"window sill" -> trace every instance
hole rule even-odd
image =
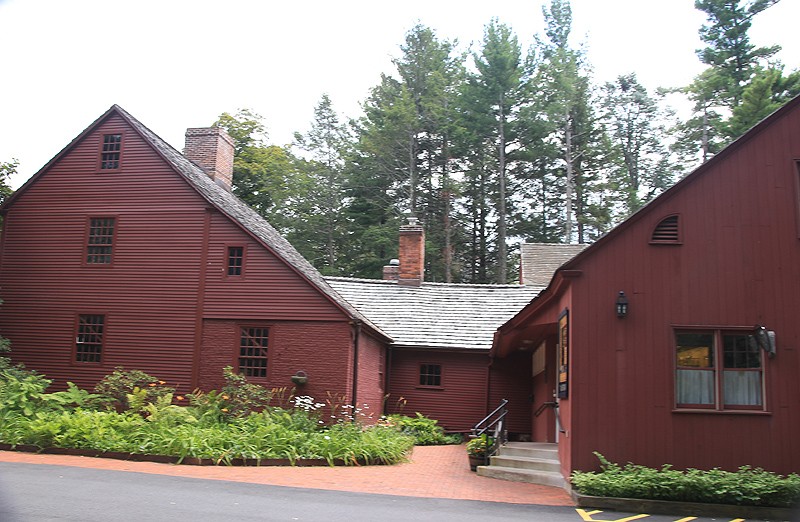
[[[738,410],[726,410],[704,409],[699,408],[693,409],[688,408],[684,409],[676,409],[672,409],[672,413],[685,414],[702,414],[725,415],[744,415],[767,416],[772,416],[772,411],[756,410],[748,410],[744,409]]]
[[[441,390],[441,391],[445,390],[445,388],[441,386],[421,386],[419,385],[414,388],[421,390]]]

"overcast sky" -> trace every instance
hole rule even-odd
[[[0,0],[0,73],[2,77],[0,103],[0,162],[19,159],[19,175],[10,182],[16,189],[113,104],[117,103],[177,149],[182,150],[185,128],[211,125],[219,114],[247,107],[265,118],[271,144],[288,144],[294,132],[308,130],[314,107],[325,92],[331,97],[335,110],[347,118],[359,115],[359,105],[383,73],[394,74],[390,59],[399,56],[405,33],[418,22],[433,28],[440,38],[457,39],[463,48],[481,41],[485,25],[494,17],[512,27],[525,50],[544,28],[541,6],[546,0],[407,0],[399,2],[368,0],[247,1],[243,0]],[[694,0],[572,0],[574,45],[585,43],[596,82],[612,81],[617,75],[635,72],[647,88],[685,85],[703,69],[694,52],[702,45],[697,34],[705,16],[693,8]],[[784,0],[757,17],[749,35],[756,45],[780,44],[784,49],[779,56],[789,71],[800,68],[800,42],[795,25],[800,18],[800,0]]]

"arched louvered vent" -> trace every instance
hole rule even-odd
[[[651,238],[651,243],[657,243],[661,244],[665,243],[674,244],[680,243],[680,238],[679,215],[671,215],[661,220],[654,229]]]

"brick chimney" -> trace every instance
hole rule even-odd
[[[409,224],[400,226],[399,247],[399,267],[398,284],[409,286],[419,286],[423,280],[424,276],[425,239],[423,226],[419,222],[417,218],[413,216],[409,218]]]
[[[222,127],[211,127],[207,128],[190,128],[186,130],[184,156],[204,170],[217,184],[230,191],[232,187],[233,176],[234,144],[232,139]]]
[[[388,265],[383,266],[383,280],[390,280],[397,281],[399,278],[399,270],[400,272],[399,263],[399,259],[391,259]]]

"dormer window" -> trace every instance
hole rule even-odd
[[[120,168],[120,160],[122,141],[122,134],[105,134],[103,138],[101,153],[100,170],[116,170]]]

